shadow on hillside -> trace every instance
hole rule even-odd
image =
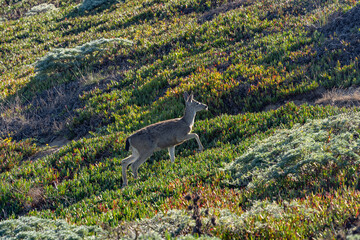
[[[75,7],[67,14],[61,18],[56,20],[58,24],[57,26],[49,30],[52,31],[61,31],[63,37],[64,36],[65,36],[73,34],[78,34],[82,32],[84,32],[90,29],[98,26],[105,23],[104,21],[100,21],[96,23],[90,21],[86,21],[86,20],[80,24],[79,23],[75,23],[70,19],[88,16],[93,16],[99,14],[108,9],[109,9],[110,12],[115,11],[116,7],[115,5],[118,1],[114,0],[110,1],[106,4],[104,4],[90,11],[79,10],[79,5]],[[64,46],[63,45],[60,47],[67,47],[66,45]],[[71,27],[70,29],[68,28]]]
[[[73,34],[77,34],[88,31],[90,29],[98,26],[104,23],[102,22],[94,23],[90,22],[81,24],[71,23],[71,20],[65,22],[61,22],[65,20],[66,19],[62,19],[57,25],[57,26],[50,29],[50,31],[57,32],[55,31],[60,31],[62,36],[64,37],[65,36]],[[53,47],[64,47],[62,48],[68,47],[68,45],[67,41],[64,41],[58,44],[62,46],[58,46],[56,45]]]
[[[115,5],[120,2],[125,2],[125,0],[110,0],[103,4],[93,8],[92,10],[86,10],[80,9],[81,4],[80,4],[72,9],[71,11],[62,18],[57,21],[62,21],[65,19],[80,17],[98,15],[96,14],[101,14],[103,11],[108,10],[111,12],[115,10],[117,8],[113,5]]]
[[[345,222],[346,224],[339,229],[337,234],[336,237],[337,240],[355,239],[359,238],[360,228],[360,216],[358,215],[356,216],[350,216]]]
[[[222,13],[225,13],[234,9],[244,6],[248,6],[252,4],[253,2],[253,0],[235,0],[237,1],[229,2],[211,10],[206,12],[198,18],[198,23],[201,24],[206,23],[204,22],[210,21],[216,16]]]
[[[83,119],[73,127],[73,119],[80,115],[79,111],[85,104],[80,98],[81,94],[95,89],[102,92],[111,90],[107,89],[107,85],[112,82],[118,82],[120,87],[129,83],[122,83],[123,77],[123,72],[130,69],[132,66],[128,61],[128,57],[121,54],[112,59],[96,57],[82,61],[78,64],[69,64],[66,60],[62,61],[63,65],[59,66],[51,62],[49,69],[39,72],[33,77],[13,95],[8,97],[0,103],[0,137],[5,137],[10,136],[15,140],[20,140],[28,138],[35,138],[41,143],[50,143],[57,137],[66,135],[69,139],[81,137],[94,130],[102,123],[104,123],[104,118],[99,113],[89,119]],[[115,44],[115,47],[123,47]]]
[[[222,99],[224,103],[224,108],[226,113],[231,114],[237,114],[242,113],[246,111],[252,112],[261,111],[266,111],[275,110],[288,103],[288,102],[292,102],[298,106],[305,104],[314,105],[328,106],[328,105],[337,107],[341,108],[346,107],[344,108],[360,107],[360,88],[352,87],[346,89],[338,88],[327,90],[323,87],[319,87],[313,90],[301,94],[291,95],[285,97],[281,99],[274,103],[263,101],[259,101],[259,105],[253,105],[251,109],[246,108],[245,103],[243,100],[247,95],[247,93],[251,86],[249,83],[244,82],[237,87],[232,92]],[[252,104],[255,104],[256,100],[255,98]]]
[[[187,15],[193,13],[201,13],[206,12],[198,18],[198,23],[203,24],[204,22],[212,20],[214,16],[238,8],[242,6],[247,6],[251,4],[253,0],[238,0],[234,2],[229,2],[225,4],[221,4],[220,6],[216,7],[216,5],[210,7],[205,4],[201,4],[201,2],[195,5],[175,5],[175,11],[183,15]],[[172,12],[169,16],[169,12],[158,10],[155,11],[151,8],[139,14],[134,16],[124,23],[117,26],[118,28],[122,27],[125,28],[130,26],[139,24],[145,21],[149,22],[150,21],[155,19],[160,20],[168,19],[172,17]],[[152,3],[143,3],[143,7],[150,7]],[[112,29],[105,29],[108,30],[114,30]],[[105,30],[104,28],[99,30]]]
[[[81,109],[84,105],[79,96],[84,92],[94,89],[105,89],[108,83],[112,81],[119,81],[118,76],[114,76],[103,79],[97,83],[89,84],[84,84],[79,81],[75,81],[61,84],[35,94],[34,96],[28,99],[21,95],[17,95],[15,98],[7,100],[0,105],[0,137],[5,137],[10,136],[16,141],[28,138],[35,138],[41,143],[50,143],[59,136],[66,136],[70,138],[76,138],[84,136],[90,131],[95,130],[102,121],[101,116],[93,118],[87,120],[70,130],[69,127],[74,117],[78,115],[76,109]]]
[[[338,61],[344,65],[346,65],[357,58],[358,60],[360,56],[360,4],[347,11],[346,13],[342,14],[338,12],[331,16],[329,22],[317,30],[324,35],[325,41],[316,48],[317,56],[319,58],[329,53],[333,53],[331,61],[335,63]]]
[[[319,1],[308,0],[302,1],[304,0],[296,0],[292,1],[289,1],[279,6],[278,4],[277,7],[272,11],[268,11],[266,15],[260,20],[264,20],[266,19],[270,21],[274,19],[281,18],[287,15],[291,15],[296,16],[296,17],[305,15],[310,12],[314,11],[322,5]]]

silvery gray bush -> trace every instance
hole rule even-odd
[[[265,232],[267,228],[276,228],[276,220],[282,221],[286,221],[286,219],[293,219],[295,215],[301,215],[305,219],[312,220],[314,215],[318,214],[318,211],[300,203],[298,199],[294,199],[289,202],[285,200],[281,205],[275,202],[271,202],[267,200],[259,201],[253,201],[250,209],[239,216],[231,212],[227,209],[219,209],[219,216],[217,220],[219,226],[222,228],[235,234],[239,234],[241,235],[244,231],[249,233],[253,233],[258,232],[264,230]],[[256,219],[260,216],[265,219],[272,219],[272,221],[255,221],[255,226],[249,228],[249,224],[251,225],[254,219]],[[297,211],[285,211],[284,208],[285,204],[289,208],[297,209]]]
[[[71,225],[67,223],[63,220],[56,220],[44,219],[36,217],[21,217],[17,219],[5,220],[0,222],[0,239],[14,240],[17,239],[55,239],[53,240],[61,239],[65,240],[86,239],[95,239],[102,231],[99,227],[95,226],[79,226]]]
[[[80,6],[79,7],[80,10],[85,11],[83,10],[89,11],[104,4],[111,3],[109,2],[113,2],[116,0],[84,0]]]
[[[14,240],[17,239],[52,239],[56,240],[61,239],[66,240],[87,239],[85,240],[98,239],[112,239],[110,234],[96,226],[81,226],[71,225],[63,220],[53,220],[34,217],[27,217],[23,216],[15,219],[0,221],[0,239]],[[155,240],[162,239],[165,232],[175,235],[184,228],[192,224],[193,224],[191,218],[184,211],[174,210],[167,213],[159,213],[153,218],[140,220],[126,224],[126,234],[120,239],[134,239],[135,235],[135,228],[138,233],[138,239],[151,239]],[[185,236],[178,236],[177,239],[184,240],[191,240],[195,239],[206,240],[210,239],[214,240],[219,238],[208,237],[204,236],[200,238],[196,238],[191,235],[187,235]]]
[[[280,177],[289,176],[296,178],[305,172],[312,172],[315,164],[321,164],[325,165],[331,161],[337,162],[346,157],[359,162],[360,137],[358,131],[360,124],[360,113],[353,113],[351,114],[343,114],[319,120],[310,120],[302,126],[296,125],[292,129],[284,130],[280,130],[272,136],[264,140],[254,144],[241,156],[233,162],[228,165],[225,170],[231,172],[232,180],[228,183],[238,186],[245,186],[252,188],[260,184],[265,184]]]
[[[43,4],[38,5],[31,8],[25,15],[27,16],[31,16],[36,15],[38,14],[52,11],[57,10],[57,9],[54,4],[43,3]]]
[[[123,45],[132,45],[134,42],[124,39],[118,38],[108,39],[102,38],[100,39],[94,40],[73,48],[56,48],[49,52],[43,57],[38,60],[35,64],[35,71],[37,74],[39,76],[56,71],[60,71],[67,68],[74,66],[80,66],[83,62],[85,58],[90,56],[96,52],[101,52],[106,49],[102,46],[107,43],[117,42]]]
[[[167,234],[180,240],[191,240],[196,239],[205,240],[210,239],[212,240],[219,239],[215,237],[203,236],[196,238],[190,234],[191,230],[195,225],[195,221],[191,217],[189,214],[182,210],[171,210],[166,213],[159,213],[151,219],[143,219],[136,221],[124,223],[117,228],[122,228],[120,232],[122,236],[122,239],[126,240],[135,239],[137,235],[139,239],[152,239],[156,240],[165,239]],[[113,230],[114,236],[117,236],[116,230],[117,229]],[[112,239],[111,235],[108,239]]]
[[[36,217],[20,217],[17,219],[5,220],[0,222],[0,239],[14,240],[19,239],[62,239],[67,240],[74,239],[113,239],[118,236],[116,231],[104,230],[96,226],[81,226],[71,225],[62,220],[56,220],[44,219]],[[151,219],[145,219],[124,223],[125,229],[120,236],[122,240],[126,240],[135,239],[136,234],[142,240],[148,239],[159,240],[168,239],[164,236],[172,236],[179,240],[192,240],[196,239],[203,240],[216,240],[219,238],[207,236],[195,237],[182,230],[192,230],[195,223],[189,214],[182,210],[171,210],[166,213],[159,213]],[[218,227],[229,230],[232,232],[241,234],[242,231],[257,231],[269,227],[273,223],[256,223],[255,229],[248,229],[248,223],[252,219],[258,216],[267,216],[281,220],[293,218],[293,214],[300,214],[297,212],[286,212],[283,207],[275,202],[265,201],[254,201],[251,208],[239,216],[231,212],[227,209],[210,209],[210,212],[216,211]],[[313,214],[317,214],[317,211],[306,206],[301,205],[296,199],[290,202],[284,201],[281,205],[285,205],[289,208],[295,208],[299,210],[304,219],[312,219]],[[205,218],[204,221],[210,220]]]

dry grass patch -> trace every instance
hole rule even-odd
[[[32,200],[27,203],[26,203],[25,207],[28,209],[32,209],[36,208],[41,207],[41,205],[45,203],[45,200],[44,189],[40,187],[32,187],[34,188],[30,188],[27,194],[27,196]]]
[[[51,142],[56,137],[57,133],[63,129],[74,114],[73,109],[79,106],[78,96],[79,92],[79,88],[77,83],[72,83],[70,84],[62,85],[43,92],[39,94],[30,100],[18,96],[14,99],[5,102],[0,105],[1,112],[0,115],[0,136],[4,137],[10,135],[16,140],[31,138],[43,139],[44,142]]]
[[[10,136],[15,140],[19,140],[29,138],[37,139],[42,144],[48,143],[50,144],[61,136],[63,138],[65,136],[73,138],[82,137],[86,135],[89,130],[94,130],[98,123],[98,119],[94,119],[90,122],[87,122],[75,129],[70,130],[69,128],[72,122],[73,118],[77,116],[76,110],[83,107],[84,103],[79,97],[82,93],[96,89],[104,89],[112,81],[118,81],[119,76],[114,73],[110,73],[106,76],[100,73],[91,72],[86,75],[79,73],[77,77],[78,81],[61,84],[38,93],[30,99],[26,99],[23,95],[18,95],[10,100],[6,100],[0,104],[0,137],[4,138]]]
[[[322,97],[316,100],[315,104],[325,105],[329,105],[341,107],[347,107],[360,106],[360,90],[356,88],[350,88],[348,89],[335,89],[325,92]]]

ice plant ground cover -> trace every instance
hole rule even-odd
[[[313,105],[321,94],[334,87],[356,89],[360,79],[359,61],[360,5],[354,0],[289,0],[232,1],[158,0],[114,1],[49,0],[58,10],[47,14],[25,16],[32,7],[42,4],[42,0],[0,1],[0,130],[0,225],[32,231],[39,235],[54,232],[58,221],[62,223],[61,231],[76,231],[80,229],[101,228],[105,238],[115,236],[121,230],[122,238],[131,238],[138,229],[155,231],[150,237],[191,239],[191,228],[195,223],[191,219],[185,195],[198,193],[201,197],[200,204],[202,211],[208,210],[216,216],[217,224],[202,238],[241,239],[293,239],[354,237],[358,230],[360,194],[358,154],[359,134],[359,101],[344,97],[354,108]],[[184,110],[183,91],[194,91],[195,98],[209,106],[209,111],[198,114],[193,129],[201,138],[205,151],[197,154],[195,141],[189,141],[176,148],[176,163],[171,165],[167,152],[157,152],[139,170],[139,179],[129,179],[130,185],[122,190],[121,160],[129,154],[124,150],[126,137],[137,129],[158,121],[181,116]],[[2,238],[17,237],[12,233],[2,231]],[[78,9],[88,3],[90,8],[84,11]],[[29,224],[28,217],[39,225]],[[90,238],[97,234],[87,232]],[[170,227],[175,221],[178,225]]]

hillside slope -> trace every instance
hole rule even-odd
[[[164,217],[164,226],[174,219],[183,219],[184,224],[166,233],[161,225],[155,235],[165,237],[167,233],[174,237],[189,234],[196,223],[186,220],[188,204],[184,199],[187,194],[200,194],[199,204],[204,211],[208,207],[219,223],[215,227],[202,230],[208,234],[225,239],[238,238],[324,238],[350,235],[357,226],[359,204],[358,123],[358,107],[346,108],[308,104],[296,105],[290,101],[297,99],[315,101],[321,94],[334,87],[355,89],[359,83],[360,5],[354,0],[280,1],[267,0],[255,1],[160,0],[110,1],[86,8],[81,1],[49,0],[58,9],[30,17],[25,14],[30,8],[44,2],[40,0],[0,0],[0,62],[0,210],[0,219],[4,221],[22,216],[33,216],[49,219],[64,219],[71,224],[100,226],[111,235],[123,227],[143,229]],[[129,178],[129,187],[121,189],[121,160],[129,154],[124,150],[126,137],[134,131],[151,123],[181,116],[184,110],[183,91],[193,91],[196,99],[208,105],[210,111],[198,113],[193,132],[198,133],[206,151],[196,154],[196,141],[189,141],[176,148],[176,162],[171,164],[165,151],[155,153],[139,170],[140,179]],[[343,97],[356,106],[360,103],[356,97]],[[22,225],[22,221],[5,223]],[[344,151],[334,152],[340,146]]]

